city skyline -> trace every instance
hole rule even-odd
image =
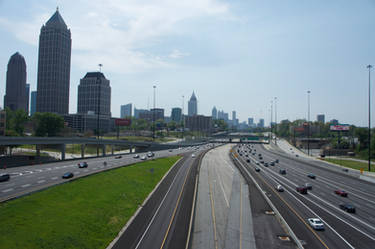
[[[156,11],[161,15],[149,16],[144,20],[137,18],[148,9],[137,3],[119,3],[112,1],[105,5],[96,0],[87,5],[79,1],[67,2],[59,7],[73,34],[72,61],[72,72],[70,78],[70,90],[69,113],[75,113],[77,106],[77,87],[84,72],[96,70],[99,63],[104,65],[103,70],[111,81],[114,92],[111,111],[115,114],[120,113],[121,100],[125,92],[128,101],[143,109],[152,97],[152,85],[157,84],[158,106],[170,111],[172,107],[181,106],[181,95],[188,96],[194,88],[200,99],[199,114],[210,115],[213,105],[225,111],[236,110],[240,122],[251,116],[256,119],[265,118],[265,123],[269,123],[269,103],[274,97],[278,97],[278,120],[307,118],[306,90],[311,90],[311,117],[324,112],[326,120],[337,119],[345,123],[367,126],[367,107],[366,103],[368,76],[366,64],[374,64],[375,53],[371,45],[375,40],[374,34],[367,32],[374,22],[371,13],[375,11],[375,6],[370,0],[360,4],[347,1],[300,3],[291,0],[281,4],[275,1],[271,3],[239,3],[208,1],[194,7],[181,4],[174,6],[162,1]],[[25,1],[9,2],[2,1],[0,5],[0,32],[3,38],[1,42],[0,65],[1,97],[5,94],[5,74],[7,58],[18,50],[26,58],[28,81],[31,85],[30,92],[36,89],[37,70],[38,36],[40,28],[56,9],[56,1],[42,1],[38,4]],[[220,31],[214,28],[206,22],[221,26]],[[158,7],[150,1],[145,7]],[[19,10],[19,16],[12,15],[13,10]],[[252,6],[257,12],[244,8]],[[168,25],[159,26],[159,22]],[[125,56],[126,60],[118,60]],[[211,36],[206,36],[208,30]]]

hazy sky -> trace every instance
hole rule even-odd
[[[344,123],[351,123],[363,126],[367,125],[368,85],[368,72],[365,65],[375,64],[375,0],[314,0],[278,0],[270,1],[232,0],[228,1],[202,0],[179,1],[173,0],[148,1],[144,0],[49,0],[30,1],[26,0],[0,0],[0,102],[2,107],[5,88],[7,62],[11,55],[18,51],[25,57],[27,66],[27,78],[32,90],[36,89],[37,73],[38,39],[41,27],[53,15],[58,5],[61,14],[72,33],[72,55],[70,89],[70,114],[77,111],[77,89],[80,79],[89,71],[97,71],[99,62],[104,65],[102,70],[111,83],[112,91],[111,115],[119,116],[121,104],[131,103],[138,108],[153,107],[153,85],[156,85],[156,106],[164,108],[169,116],[172,107],[182,107],[182,96],[185,95],[185,114],[187,111],[187,101],[194,90],[198,99],[198,110],[200,114],[210,115],[213,106],[230,113],[235,109],[241,122],[252,116],[256,122],[263,117],[269,123],[271,100],[277,96],[278,120],[286,119],[307,118],[307,90],[311,90],[311,119],[315,121],[317,113],[324,113],[327,120],[335,118]],[[375,97],[372,112],[375,122]],[[375,69],[372,74],[375,80]]]

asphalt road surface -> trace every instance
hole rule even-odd
[[[66,182],[70,180],[62,179],[62,175],[67,172],[71,172],[75,175],[72,179],[88,175],[102,171],[127,165],[142,161],[140,158],[148,153],[140,153],[138,158],[133,158],[135,154],[122,155],[122,158],[117,159],[113,156],[79,160],[57,162],[45,164],[10,168],[5,170],[0,170],[0,173],[9,173],[11,177],[9,181],[4,182],[0,182],[0,202],[36,191],[54,185]],[[154,158],[164,157],[195,151],[199,147],[191,147],[186,148],[158,151],[154,151],[155,155]],[[84,161],[88,163],[88,168],[79,168],[77,164]],[[206,147],[201,145],[200,150]],[[146,156],[147,160],[151,159]]]
[[[344,173],[327,170],[326,165],[315,160],[299,160],[286,155],[281,156],[280,153],[274,153],[264,149],[262,145],[253,145],[251,154],[249,150],[250,145],[240,147],[240,160],[247,166],[278,209],[297,236],[303,243],[305,248],[375,248],[375,216],[373,211],[375,207],[375,185],[350,176]],[[324,221],[325,231],[316,231],[308,225],[307,218],[316,217]],[[260,172],[255,172],[256,163],[260,161],[258,153],[262,154],[264,162],[270,162],[276,159],[281,160],[274,166],[266,167],[260,163]],[[355,214],[345,212],[339,208],[339,203],[352,203],[357,209]],[[296,187],[310,182],[312,188],[306,196],[296,192]],[[333,192],[338,189],[344,190],[348,193],[348,197],[341,197]],[[277,184],[284,186],[285,192],[278,192],[274,189]],[[313,173],[317,179],[308,178],[308,173]],[[280,175],[279,170],[286,169],[286,175]],[[251,159],[251,163],[246,163],[247,159]]]

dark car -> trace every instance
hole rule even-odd
[[[279,159],[276,159],[275,162],[278,163],[279,163]]]
[[[312,185],[309,183],[305,183],[305,187],[309,190],[312,190]]]
[[[255,170],[257,172],[261,171],[260,170],[260,168],[256,167]]]
[[[270,162],[270,166],[275,166],[275,162],[271,161],[273,162]]]
[[[347,197],[348,193],[342,190],[336,190],[334,191],[336,195],[337,194],[343,197]]]
[[[245,160],[248,162],[246,163],[250,163],[250,159]]]
[[[286,170],[284,169],[280,169],[279,172],[280,174],[285,175],[286,174]]]
[[[265,167],[268,167],[268,163],[266,161],[264,164]]]
[[[341,203],[339,206],[341,209],[349,213],[355,213],[356,211],[354,206],[348,203]]]
[[[10,179],[10,175],[8,174],[0,174],[0,182],[8,181]]]
[[[72,172],[68,172],[66,173],[61,177],[64,179],[68,179],[73,177],[74,175]]]
[[[122,157],[123,156],[119,155],[114,158],[116,159],[121,159]]]
[[[81,168],[87,168],[88,166],[87,162],[80,162],[79,164],[78,162],[78,167]]]
[[[307,190],[309,190],[304,186],[298,186],[300,187],[296,187],[297,192],[301,193],[302,194],[307,194]]]
[[[307,175],[308,177],[312,179],[316,179],[316,176],[313,174],[311,173]]]
[[[260,155],[259,160],[262,160],[264,158],[261,156]]]
[[[259,162],[262,164],[264,164],[264,161],[262,160]]]

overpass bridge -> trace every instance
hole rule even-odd
[[[81,144],[81,158],[85,158],[85,149],[86,145],[95,145],[102,150],[102,156],[106,156],[106,146],[112,146],[112,154],[114,154],[114,146],[121,146],[129,148],[131,154],[133,151],[149,151],[167,149],[171,149],[175,148],[184,147],[195,146],[207,143],[206,141],[202,141],[192,142],[187,141],[176,143],[168,143],[164,144],[152,142],[139,142],[123,140],[119,140],[97,139],[93,138],[59,137],[14,137],[0,136],[0,147],[10,147],[20,145],[36,145],[36,155],[40,157],[40,152],[41,146],[46,145],[53,145],[57,147],[61,152],[61,160],[65,160],[66,146],[68,144]]]
[[[256,133],[243,132],[239,132],[231,133],[223,132],[221,133],[213,134],[211,139],[210,142],[225,143],[258,143],[256,144],[262,143],[266,143],[268,144],[270,140],[269,138],[269,134],[265,133],[260,133],[262,134]]]

